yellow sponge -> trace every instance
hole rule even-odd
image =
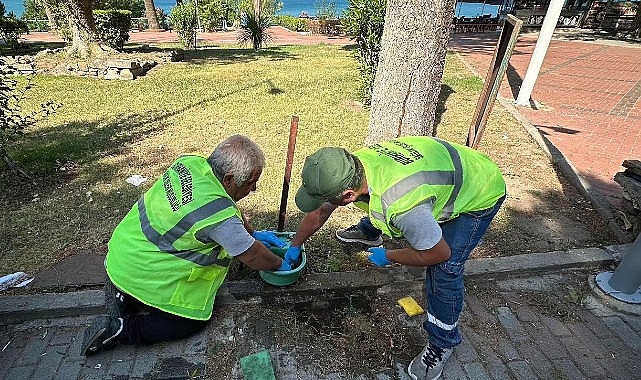
[[[410,317],[422,314],[426,311],[410,296],[401,298],[397,301],[398,303]]]

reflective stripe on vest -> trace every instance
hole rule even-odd
[[[385,191],[381,196],[382,202],[383,214],[372,211],[372,216],[382,222],[386,222],[387,210],[389,206],[420,185],[452,185],[453,189],[444,207],[438,220],[439,222],[448,220],[454,211],[454,203],[463,184],[463,172],[461,160],[458,152],[454,147],[447,142],[436,138],[434,140],[442,144],[447,150],[451,158],[454,167],[453,171],[440,170],[428,171],[421,171],[403,179]]]
[[[229,199],[225,198],[218,198],[202,206],[186,215],[173,227],[165,233],[161,234],[152,227],[146,212],[146,208],[144,202],[144,196],[137,203],[139,214],[140,224],[145,237],[152,243],[157,246],[161,252],[169,253],[179,258],[187,260],[197,265],[206,266],[214,264],[224,267],[228,267],[231,261],[229,257],[221,259],[217,257],[222,248],[218,246],[209,251],[207,254],[190,250],[179,251],[172,244],[198,222],[205,219],[209,216],[214,214],[233,205]]]

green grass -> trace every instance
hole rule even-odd
[[[193,152],[208,155],[223,138],[236,133],[247,135],[265,150],[267,164],[256,191],[241,201],[240,205],[258,229],[273,229],[277,226],[291,116],[296,114],[300,119],[287,212],[286,230],[294,230],[303,216],[294,205],[294,194],[300,183],[300,173],[304,157],[323,146],[334,145],[353,150],[360,148],[366,136],[369,113],[356,100],[359,84],[358,69],[350,48],[319,45],[274,47],[255,52],[250,49],[209,47],[190,54],[186,62],[161,64],[136,81],[113,81],[67,76],[38,75],[26,109],[49,99],[63,104],[58,112],[34,126],[13,149],[11,154],[38,180],[35,186],[20,182],[5,167],[0,167],[0,203],[3,211],[0,217],[0,274],[21,271],[34,273],[67,256],[80,253],[106,254],[106,245],[115,226],[141,195],[176,157],[183,153]],[[463,143],[483,81],[470,73],[454,55],[448,55],[439,111],[438,136]],[[339,244],[333,236],[335,228],[348,226],[360,218],[361,213],[353,208],[340,208],[320,232],[308,242],[308,270],[319,272],[358,269],[365,260],[361,248]],[[531,142],[522,128],[503,108],[495,107],[481,149],[507,162],[500,162],[512,174],[520,169],[511,168],[526,159],[514,155],[516,143],[520,154],[529,154],[522,144]],[[132,174],[141,174],[149,180],[138,188],[124,182]],[[512,247],[496,245],[503,255],[521,251],[522,246]],[[515,228],[512,220],[504,213],[497,218]],[[547,173],[555,178],[551,168]]]

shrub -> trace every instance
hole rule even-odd
[[[16,18],[12,12],[5,16],[4,13],[4,9],[2,9],[2,15],[0,15],[0,35],[4,40],[6,44],[15,50],[19,47],[19,38],[21,34],[29,32],[27,24],[23,21]]]
[[[290,30],[297,32],[306,32],[310,30],[305,20],[298,17],[291,16],[287,15],[279,15],[275,17],[275,23],[280,26],[282,26]]]
[[[251,42],[254,49],[260,49],[267,41],[271,40],[271,35],[267,31],[268,28],[272,23],[274,17],[271,8],[267,7],[257,10],[252,7],[247,7],[240,23],[240,33],[237,40],[242,44],[246,44]]]
[[[60,106],[50,101],[40,105],[40,110],[27,113],[22,112],[22,103],[28,90],[32,87],[32,82],[33,76],[26,77],[26,80],[18,79],[15,67],[5,64],[4,58],[0,58],[0,158],[13,172],[26,178],[30,178],[17,162],[14,161],[9,152],[12,143],[19,139],[25,133],[25,129],[33,125],[36,121],[38,116],[45,117],[54,112]]]
[[[181,43],[188,49],[193,49],[195,46],[196,31],[197,25],[196,11],[194,3],[190,1],[184,2],[171,9],[170,20],[173,28],[176,32]]]
[[[314,6],[315,8],[315,16],[320,20],[333,20],[338,18],[338,15],[335,2],[330,0],[320,0],[315,2]]]
[[[369,105],[371,102],[372,91],[380,53],[386,6],[386,0],[350,0],[350,3],[342,21],[343,29],[346,32],[355,40],[358,46],[357,58],[362,80],[361,97],[365,105]]]
[[[125,43],[129,38],[129,31],[131,28],[131,12],[127,10],[94,10],[93,13],[97,35],[100,41],[105,43],[113,48],[122,49]]]
[[[224,9],[223,8],[223,4],[221,0],[207,0],[205,1],[200,1],[198,5],[198,14],[200,21],[201,26],[204,30],[209,32],[214,31],[222,27],[222,22]]]
[[[131,17],[138,18],[145,17],[145,9],[144,0],[100,0],[95,4],[95,9],[114,10],[129,10],[131,13]]]

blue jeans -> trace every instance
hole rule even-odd
[[[382,234],[382,231],[373,226],[368,216],[361,218],[360,223],[359,221],[358,226],[361,232],[369,239],[375,239]]]
[[[502,196],[493,207],[484,210],[461,214],[457,217],[447,222],[441,224],[443,238],[451,249],[451,257],[446,261],[426,268],[425,288],[427,303],[427,318],[423,325],[429,336],[430,343],[441,348],[451,348],[461,343],[461,337],[457,327],[460,313],[463,306],[464,291],[463,276],[465,262],[474,248],[478,245],[504,200],[506,196]]]
[[[506,196],[502,196],[493,207],[484,210],[461,214],[457,217],[447,222],[440,224],[443,236],[451,251],[451,256],[449,260],[426,268],[425,286],[428,314],[423,326],[429,335],[430,343],[441,348],[451,348],[461,343],[461,337],[457,327],[459,316],[463,306],[464,291],[463,276],[465,262],[474,248],[478,245],[504,200]],[[382,232],[374,227],[368,217],[364,217],[358,224],[362,232],[369,237],[376,237]]]

